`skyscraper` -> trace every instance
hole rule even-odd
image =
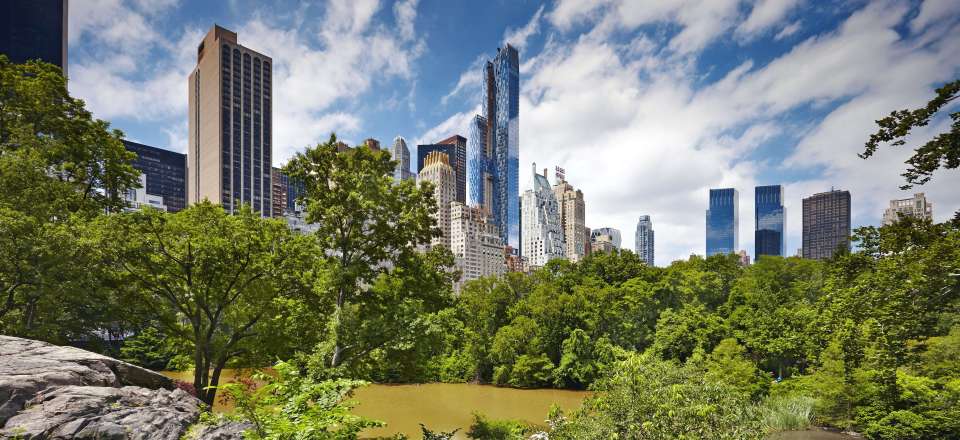
[[[179,153],[126,140],[122,140],[127,150],[136,153],[137,157],[133,162],[133,167],[141,172],[145,180],[144,194],[162,197],[163,203],[169,212],[178,212],[186,207],[186,155]]]
[[[467,143],[466,139],[459,135],[455,135],[433,144],[417,145],[417,173],[425,166],[425,159],[432,152],[441,152],[446,154],[450,161],[450,165],[453,169],[455,174],[455,185],[456,195],[455,200],[462,203],[466,202],[467,157],[466,149]]]
[[[238,44],[236,33],[215,25],[206,35],[198,47],[196,67],[189,77],[189,123],[188,173],[189,203],[196,203],[205,199],[220,204],[231,213],[242,204],[249,204],[264,216],[270,216],[272,212],[271,160],[272,156],[272,59]]]
[[[496,226],[492,222],[486,210],[479,207],[471,207],[458,202],[451,202],[450,207],[450,235],[451,249],[455,257],[456,266],[462,271],[462,279],[457,283],[458,291],[463,282],[479,278],[483,276],[500,275],[506,272],[507,268],[504,252],[504,245]]]
[[[755,249],[754,258],[758,259],[764,255],[785,256],[785,210],[783,204],[783,189],[781,185],[770,185],[766,186],[756,186],[755,191]]]
[[[556,182],[552,187],[559,206],[561,225],[564,232],[565,248],[565,255],[568,260],[576,263],[586,255],[586,243],[587,237],[584,233],[585,227],[585,206],[583,193],[576,189],[565,180],[565,174],[562,168],[556,167]]]
[[[455,201],[455,181],[454,170],[450,165],[448,157],[445,153],[435,151],[426,156],[425,164],[418,176],[418,180],[431,182],[434,186],[434,196],[437,203],[437,212],[434,217],[442,233],[441,237],[434,238],[431,244],[435,246],[439,244],[445,245],[449,250],[450,246],[450,203]]]
[[[898,221],[901,216],[906,216],[913,217],[918,219],[933,220],[932,207],[932,203],[928,202],[924,193],[916,193],[912,198],[891,200],[889,206],[884,212],[882,222],[884,226],[890,225]]]
[[[394,140],[394,144],[391,153],[393,160],[398,161],[394,173],[394,178],[396,182],[415,178],[410,170],[410,153],[404,138],[398,135]]]
[[[546,176],[546,168],[543,175],[538,174],[534,165],[533,171],[534,189],[525,191],[522,200],[523,213],[522,218],[522,234],[523,242],[520,251],[522,256],[527,259],[529,265],[537,267],[543,266],[551,259],[565,257],[565,249],[562,225],[560,219],[560,209],[554,193]]]
[[[509,44],[504,48],[498,48],[498,52],[494,59],[485,63],[482,74],[483,82],[482,115],[475,116],[470,126],[469,179],[470,185],[470,202],[482,206],[491,212],[508,246],[514,249],[520,248],[519,158],[519,56],[517,50]]]
[[[594,241],[594,239],[601,236],[605,236],[609,237],[609,242],[617,249],[621,249],[622,241],[621,231],[619,229],[610,227],[602,227],[591,230],[591,241]]]
[[[739,206],[739,196],[737,190],[733,188],[726,188],[722,189],[709,189],[709,208],[706,212],[706,255],[725,254],[736,252],[738,248],[738,240],[739,218],[738,210]]]
[[[288,202],[289,178],[279,168],[273,167],[271,169],[272,173],[271,177],[272,183],[272,208],[271,215],[274,217],[282,217],[285,211],[287,211]]]
[[[4,11],[0,20],[0,54],[6,55],[11,62],[19,64],[35,59],[56,65],[67,75],[68,4],[67,0],[5,0],[0,7]]]
[[[801,250],[803,258],[821,260],[830,258],[840,249],[849,250],[850,244],[851,216],[851,197],[848,191],[832,190],[828,192],[815,194],[802,200],[802,246]]]
[[[639,217],[635,237],[635,251],[641,260],[645,261],[648,266],[654,266],[654,232],[651,219],[649,215],[643,215]]]

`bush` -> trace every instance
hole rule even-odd
[[[491,420],[486,418],[480,414],[474,414],[474,421],[466,435],[471,439],[486,440],[522,440],[525,434],[529,431],[529,427],[522,422],[513,420]]]

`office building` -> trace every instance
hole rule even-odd
[[[933,221],[932,203],[928,202],[923,193],[915,193],[912,198],[891,200],[889,206],[885,211],[883,215],[882,224],[886,226],[896,223],[902,217],[912,217],[917,219]]]
[[[450,160],[450,165],[453,169],[455,174],[455,183],[456,195],[455,200],[462,203],[466,203],[467,156],[466,148],[467,146],[467,140],[460,135],[455,135],[434,144],[420,145],[417,146],[417,173],[425,166],[425,160],[428,155],[433,152],[441,152],[447,155]]]
[[[164,211],[168,211],[168,207],[165,205],[163,197],[158,195],[150,194],[146,191],[147,179],[147,174],[141,174],[139,177],[141,187],[128,189],[124,196],[124,200],[126,203],[124,210],[129,212],[142,209],[148,207]]]
[[[31,60],[39,60],[60,67],[65,77],[67,76],[68,22],[68,0],[4,0],[0,8],[3,12],[0,22],[0,54],[6,55],[11,62],[21,64]]]
[[[739,209],[739,196],[737,190],[733,188],[726,188],[722,189],[709,189],[709,208],[706,212],[706,252],[707,256],[732,253],[738,251]]]
[[[464,282],[486,276],[496,276],[504,274],[508,270],[504,254],[504,245],[496,226],[489,217],[488,213],[480,207],[471,207],[455,201],[450,204],[450,235],[451,249],[455,257],[456,264],[462,273],[462,278],[457,285],[458,289]]]
[[[572,262],[580,261],[586,254],[586,245],[587,237],[584,233],[585,225],[585,206],[583,193],[576,189],[565,180],[565,172],[561,167],[556,167],[556,182],[552,187],[559,206],[561,225],[564,232],[565,250],[565,257]]]
[[[614,237],[607,233],[593,231],[591,234],[591,253],[610,253],[619,249],[614,242]]]
[[[749,266],[751,263],[751,259],[750,257],[745,250],[740,250],[737,254],[739,257],[739,264],[743,267]]]
[[[271,216],[276,217],[281,217],[287,209],[288,201],[289,178],[278,168],[272,167],[271,171],[272,191],[272,207]]]
[[[839,250],[849,251],[850,247],[851,219],[851,197],[849,191],[830,190],[832,191],[815,194],[802,200],[802,243],[801,252],[803,258],[821,260],[830,258]]]
[[[621,232],[619,229],[610,227],[602,227],[591,230],[591,243],[597,237],[604,235],[609,237],[609,242],[613,245],[615,249],[621,249],[622,240],[621,237]]]
[[[534,163],[533,176],[534,189],[525,191],[521,201],[522,211],[522,235],[523,242],[520,251],[522,256],[527,259],[527,264],[532,267],[542,267],[550,260],[556,258],[564,258],[566,251],[560,217],[560,208],[547,177],[546,168],[543,175],[538,174]]]
[[[410,170],[410,153],[404,138],[398,135],[394,140],[394,144],[391,151],[392,159],[397,162],[394,173],[394,180],[399,183],[403,180],[407,180],[414,179],[414,175]]]
[[[754,256],[757,260],[763,255],[785,256],[785,210],[783,204],[783,189],[781,185],[755,186],[755,251]]]
[[[519,55],[516,49],[509,44],[504,48],[498,48],[497,55],[483,66],[482,79],[483,94],[482,103],[482,114],[475,116],[470,125],[470,142],[468,178],[471,204],[479,205],[490,211],[506,242],[513,249],[520,248],[519,156]]]
[[[638,257],[642,260],[649,266],[654,266],[654,232],[651,219],[649,215],[642,215],[639,218],[635,234],[635,251]]]
[[[362,145],[368,148],[373,151],[379,151],[381,150],[379,141],[373,138],[369,138],[365,140],[364,141]]]
[[[184,154],[150,146],[126,140],[122,140],[125,148],[137,155],[133,162],[133,167],[141,172],[145,180],[143,187],[145,194],[161,197],[167,210],[171,212],[178,212],[186,207],[186,166],[187,160]]]
[[[433,151],[425,159],[425,164],[418,176],[419,181],[431,182],[434,187],[434,196],[437,203],[437,212],[433,215],[442,234],[440,237],[435,237],[431,243],[432,246],[443,245],[450,249],[450,204],[455,201],[455,178],[454,171],[450,164],[447,154],[437,151]]]
[[[234,212],[242,204],[248,204],[263,216],[272,215],[272,62],[271,58],[238,44],[237,34],[215,25],[203,39],[197,48],[197,65],[189,77],[189,98],[188,198],[191,204],[207,199],[220,204],[229,212]]]

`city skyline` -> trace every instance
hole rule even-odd
[[[385,143],[399,135],[415,146],[458,134],[468,138],[470,117],[480,112],[480,66],[509,41],[520,54],[520,163],[555,163],[567,169],[589,200],[585,223],[632,230],[641,208],[658,219],[657,259],[660,265],[703,251],[702,214],[708,187],[748,188],[771,182],[784,184],[788,255],[801,245],[801,198],[838,186],[853,193],[852,225],[878,224],[887,202],[922,190],[937,206],[936,219],[941,221],[959,208],[958,177],[946,174],[921,188],[900,192],[902,162],[909,149],[888,150],[868,162],[855,157],[877,119],[892,109],[919,105],[960,63],[955,55],[960,44],[947,37],[960,19],[960,5],[878,2],[814,8],[809,3],[791,2],[765,16],[748,1],[730,8],[717,4],[716,18],[686,19],[681,5],[641,14],[616,1],[576,9],[573,3],[508,5],[488,8],[466,8],[434,2],[336,2],[302,7],[302,20],[261,11],[295,9],[240,1],[227,5],[168,2],[122,4],[111,9],[95,2],[74,2],[69,9],[69,86],[73,94],[86,100],[93,113],[125,131],[129,140],[185,153],[187,128],[185,78],[195,63],[197,42],[213,22],[240,34],[241,43],[275,58],[275,167],[304,146],[325,140],[333,130],[351,145],[371,136]],[[743,197],[739,248],[753,251],[752,197]],[[308,78],[321,67],[330,79],[320,86]],[[917,136],[943,128],[944,121],[936,120]],[[838,47],[845,48],[842,60],[823,56]],[[454,32],[447,26],[469,23],[469,32]],[[533,186],[521,179],[519,191]],[[336,58],[336,67],[322,61]]]

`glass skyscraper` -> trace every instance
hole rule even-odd
[[[655,237],[651,219],[649,215],[642,215],[639,218],[635,234],[635,250],[640,259],[646,262],[647,266],[654,266],[654,239]]]
[[[832,190],[828,192],[815,194],[802,200],[802,254],[803,258],[822,260],[832,258],[837,251],[849,251],[850,247],[851,215],[851,196],[849,191]]]
[[[755,251],[754,258],[758,260],[760,256],[767,255],[785,256],[785,250],[785,209],[783,205],[783,189],[781,185],[770,185],[766,186],[756,186],[755,191]]]
[[[187,159],[185,154],[175,152],[126,140],[121,140],[127,150],[137,154],[132,165],[145,176],[145,194],[161,196],[169,212],[178,212],[186,207],[186,167]]]
[[[520,243],[519,154],[519,56],[516,49],[509,44],[504,48],[499,48],[496,56],[485,64],[482,83],[483,89],[482,114],[475,117],[470,126],[470,134],[468,175],[470,203],[480,205],[489,210],[504,239],[505,244],[514,249],[519,249]]]
[[[6,55],[10,62],[20,64],[32,60],[38,60],[56,65],[67,75],[68,4],[66,0],[4,0],[2,4],[3,13],[0,19],[0,54]]]
[[[725,254],[736,252],[738,245],[739,216],[738,212],[739,204],[739,196],[737,190],[733,188],[726,188],[722,189],[709,189],[709,208],[706,212],[706,255]]]

